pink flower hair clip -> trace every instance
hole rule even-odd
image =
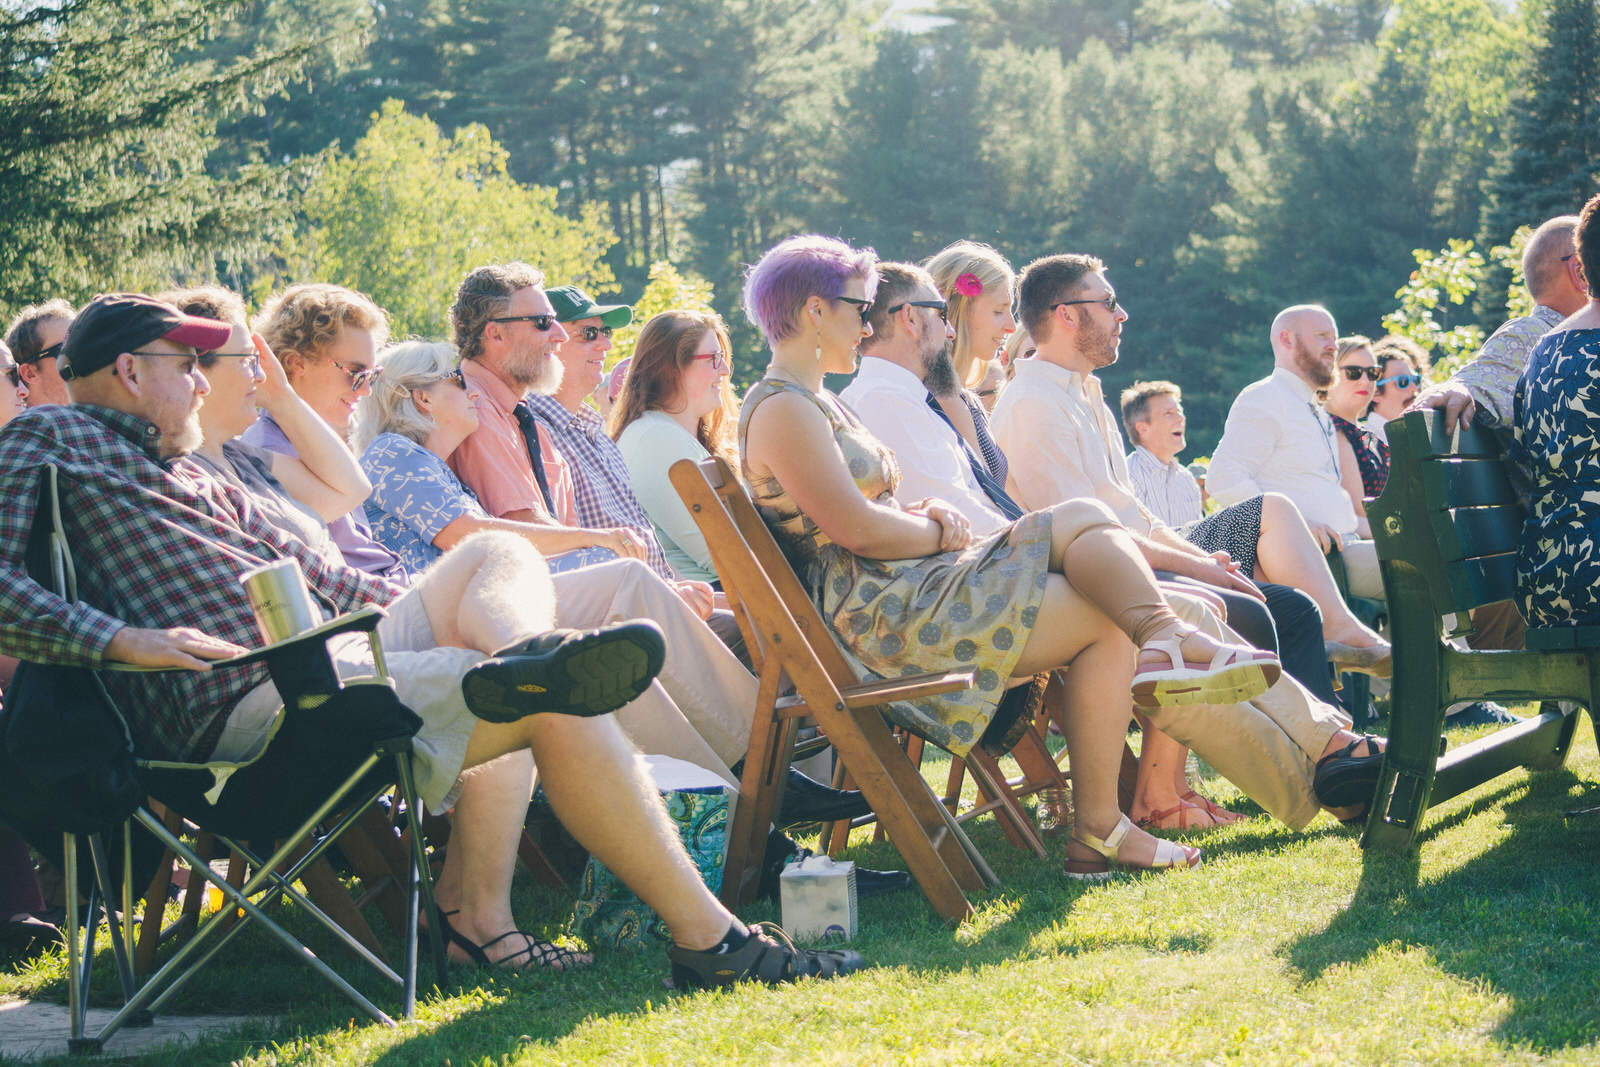
[[[984,290],[983,284],[975,274],[969,272],[961,274],[956,280],[955,287],[957,292],[968,297],[975,297],[982,294]]]

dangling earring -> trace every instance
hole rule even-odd
[[[816,332],[816,345],[814,353],[816,361],[820,364],[822,356],[822,350],[820,334],[820,328],[818,328]]]

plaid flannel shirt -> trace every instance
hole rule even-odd
[[[296,559],[325,610],[336,615],[368,604],[386,604],[403,592],[398,586],[347,567],[331,565],[307,545],[270,523],[245,493],[184,458],[161,462],[157,427],[136,416],[94,405],[37,407],[17,416],[0,433],[0,652],[41,663],[98,667],[113,636],[125,625],[147,628],[193,627],[245,647],[260,646],[259,632],[238,575],[248,569],[286,556]],[[140,756],[201,759],[209,754],[224,716],[244,694],[268,678],[263,665],[200,671],[178,670],[159,673],[106,672],[102,678],[130,724]],[[41,467],[57,466],[63,519],[75,566],[79,603],[69,603],[28,577],[23,560],[35,517]]]
[[[666,581],[678,580],[655,535],[654,527],[633,490],[625,458],[606,432],[599,414],[583,403],[572,413],[551,395],[531,395],[526,399],[535,417],[545,424],[569,465],[574,486],[575,505],[580,526],[587,528],[626,527],[638,533],[647,543],[649,566]]]

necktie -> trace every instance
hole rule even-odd
[[[939,404],[936,398],[930,393],[925,400],[927,404],[949,428],[967,459],[975,479],[995,508],[1009,520],[1014,521],[1022,517],[1024,512],[992,475],[986,463],[975,454]]]
[[[520,401],[512,409],[522,434],[531,463],[532,469],[546,508],[551,516],[555,515],[553,500],[549,487],[542,456],[535,419],[526,401]]]

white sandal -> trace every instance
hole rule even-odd
[[[1121,814],[1117,826],[1103,839],[1076,828],[1072,831],[1071,840],[1090,848],[1105,858],[1105,862],[1100,861],[1075,859],[1069,855],[1062,870],[1067,877],[1075,880],[1093,882],[1104,881],[1112,876],[1114,866],[1124,867],[1134,871],[1145,870],[1191,869],[1201,864],[1203,858],[1199,849],[1158,838],[1153,861],[1147,866],[1128,863],[1118,857],[1120,845],[1135,826],[1125,814]]]
[[[1139,652],[1154,651],[1165,655],[1172,665],[1166,668],[1146,667],[1135,671],[1131,688],[1135,705],[1144,709],[1187,704],[1235,704],[1255,699],[1275,684],[1281,674],[1281,663],[1270,653],[1242,646],[1221,645],[1208,663],[1203,666],[1185,659],[1181,646],[1184,638],[1197,631],[1187,628],[1168,638],[1151,641],[1140,648]]]

